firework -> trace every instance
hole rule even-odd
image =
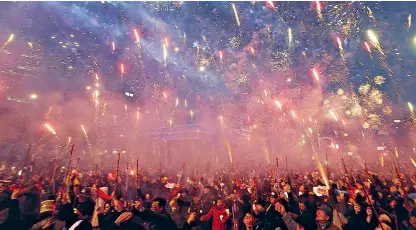
[[[338,119],[336,115],[333,111],[330,110],[329,112],[333,119],[337,122],[338,122]]]
[[[229,157],[231,164],[233,164],[233,160],[231,148],[228,140],[226,140],[226,146],[228,151]]]
[[[218,52],[220,60],[222,61],[223,57],[223,51],[220,51]]]
[[[327,175],[327,173],[326,173],[324,168],[320,161],[318,156],[315,153],[316,157],[315,158],[317,162],[318,169],[321,175],[323,180],[324,180],[324,182],[328,189],[330,188],[329,185],[329,181]],[[314,159],[314,155],[313,158],[311,159]]]
[[[124,64],[123,63],[121,64],[120,65],[121,74],[124,74],[125,72]]]
[[[168,49],[169,46],[168,41],[168,40],[167,36],[166,38],[165,36],[164,43]]]
[[[413,105],[409,102],[408,101],[408,106],[411,113],[413,114],[414,112]]]
[[[398,160],[399,156],[399,155],[397,147],[395,147],[394,152],[395,150],[395,155]]]
[[[33,45],[32,42],[28,42],[28,46],[32,49],[33,49]]]
[[[323,19],[322,16],[321,6],[319,1],[318,0],[314,1],[316,2],[316,8],[318,16],[318,19],[321,20]]]
[[[344,61],[344,50],[342,46],[342,42],[340,38],[338,37],[336,38],[338,46],[340,53],[341,56]]]
[[[175,107],[177,107],[179,103],[179,98],[176,98],[175,103]]]
[[[367,8],[368,15],[370,18],[374,18],[372,10],[367,6],[366,8]]]
[[[224,127],[224,118],[221,116],[219,116],[219,119],[222,127]]]
[[[236,21],[238,26],[240,26],[240,22],[238,14],[238,12],[234,3],[231,4],[233,9]]]
[[[269,165],[270,163],[270,155],[265,141],[263,138],[263,149],[265,157],[266,160]]]
[[[384,166],[384,161],[383,152],[380,156],[380,163],[383,168]]]
[[[407,16],[408,23],[407,23],[409,31],[410,29],[412,24],[412,20],[411,15],[410,13],[408,17]]]
[[[163,59],[166,66],[168,54],[167,49],[167,47],[164,43],[163,46]]]
[[[368,30],[367,33],[368,37],[373,45],[373,46],[377,48],[382,55],[384,55],[384,53],[381,47],[378,39],[376,35],[372,30]]]
[[[112,43],[112,51],[114,52],[116,50],[116,46],[114,40]]]
[[[381,84],[385,83],[385,78],[382,76],[376,76],[374,79],[375,84],[379,85],[383,85]]]
[[[70,143],[71,143],[71,136],[70,138],[69,136],[68,141],[66,148],[68,148]]]
[[[411,156],[410,159],[414,167],[416,168],[416,162],[415,161]]]
[[[290,111],[293,118],[296,119],[296,114],[294,110],[292,110]]]
[[[276,106],[280,109],[282,109],[282,104],[277,100],[274,101],[274,102]]]
[[[379,42],[377,37],[373,31],[372,30],[368,30],[367,33],[368,36],[370,40],[375,46],[379,46]]]
[[[321,81],[320,80],[319,74],[318,73],[316,69],[314,68],[313,67],[312,72],[314,77],[317,82]]]
[[[191,109],[189,113],[191,118],[192,120],[194,116],[194,113]]]
[[[49,124],[45,124],[45,127],[50,131],[52,131],[50,132],[54,135],[57,135],[55,131]]]
[[[4,43],[3,48],[7,46],[8,44],[14,40],[14,34],[10,34],[8,40]]]
[[[250,52],[251,50],[252,55],[255,55],[255,49],[252,47],[250,47]]]
[[[291,28],[288,28],[288,38],[289,46],[293,45],[292,44],[293,37],[292,30]]]
[[[81,123],[81,127],[86,139],[88,139],[87,133],[83,125]]]
[[[134,32],[136,42],[135,40],[135,42],[138,44],[140,43],[140,37],[137,29],[135,27]]]

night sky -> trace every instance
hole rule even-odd
[[[338,143],[343,154],[353,154],[357,159],[368,158],[375,147],[381,144],[391,149],[397,146],[402,154],[410,154],[413,147],[415,89],[416,31],[411,19],[416,16],[416,2],[282,2],[1,2],[0,39],[3,45],[0,51],[0,105],[2,153],[21,152],[29,142],[39,146],[35,152],[40,156],[47,153],[59,154],[73,142],[87,154],[92,154],[122,150],[132,153],[157,151],[147,143],[156,135],[158,140],[199,138],[202,132],[206,142],[213,143],[210,151],[228,160],[230,148],[235,155],[246,157],[256,154],[268,163],[272,157],[291,152],[307,160],[315,142],[325,136],[331,138],[331,146]],[[401,119],[400,130],[393,124],[393,119]],[[206,149],[206,143],[195,148]],[[183,154],[171,150],[172,154]]]

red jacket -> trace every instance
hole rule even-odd
[[[202,216],[202,221],[204,221],[210,219],[213,215],[212,230],[225,230],[227,227],[227,222],[229,218],[229,214],[228,216],[225,210],[226,210],[224,206],[219,206],[221,207],[215,206],[217,207],[212,207],[208,213],[206,215]],[[222,220],[224,221],[221,221],[221,214],[222,216]]]

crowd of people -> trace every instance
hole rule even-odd
[[[186,176],[181,169],[179,174],[141,170],[124,170],[108,173],[95,169],[88,171],[72,167],[68,169],[56,170],[53,174],[24,170],[19,173],[6,170],[1,171],[0,212],[0,229],[24,230],[28,229],[71,230],[91,229],[112,230],[152,229],[157,230],[193,229],[234,230],[302,230],[335,230],[339,229],[354,230],[360,229],[407,230],[416,229],[415,189],[416,177],[396,172],[392,176],[380,175],[366,169],[358,173],[347,172],[339,174],[324,172],[297,172],[284,170],[277,172],[269,168],[259,169],[218,169],[212,177],[198,173]]]

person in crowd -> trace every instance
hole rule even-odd
[[[260,172],[255,178],[246,170],[229,171],[225,168],[215,172],[215,180],[205,175],[181,180],[177,183],[169,183],[169,177],[162,176],[155,170],[143,171],[138,179],[134,177],[126,179],[127,175],[119,175],[117,185],[107,172],[90,173],[78,169],[65,178],[65,170],[56,173],[55,179],[46,172],[24,172],[22,179],[11,172],[3,172],[2,176],[10,181],[0,180],[0,229],[37,229],[58,230],[91,229],[93,224],[96,230],[156,230],[160,229],[185,230],[246,230],[250,229],[267,230],[302,230],[353,230],[357,229],[372,230],[416,230],[416,196],[413,192],[416,184],[416,176],[395,174],[391,177],[374,173],[366,170],[360,175],[344,175],[330,174],[330,188],[326,187],[325,183],[319,173],[288,172],[278,179],[265,170]],[[120,181],[138,181],[138,183],[120,183]],[[170,172],[162,172],[163,175],[175,175]],[[124,192],[135,190],[137,195]],[[160,196],[152,199],[152,193]],[[60,181],[66,182],[61,186]]]
[[[95,205],[94,201],[91,200],[91,188],[83,188],[76,199],[75,200],[73,205],[74,209],[74,211],[78,217],[79,219],[86,220],[91,220],[94,210]]]
[[[227,209],[226,208],[224,203],[222,199],[218,199],[215,206],[211,207],[207,214],[203,215],[200,220],[203,222],[212,218],[212,228],[210,229],[217,230],[225,230],[227,226],[227,222],[230,216],[229,210]]]

